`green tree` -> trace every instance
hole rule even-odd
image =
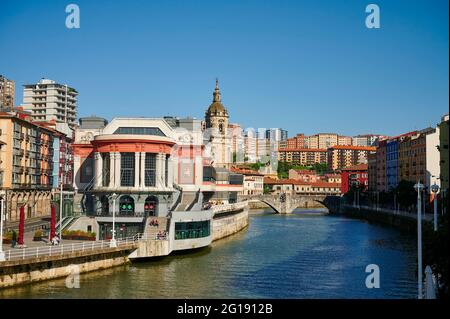
[[[397,196],[397,200],[401,208],[405,208],[409,207],[417,202],[417,193],[414,188],[414,183],[409,181],[401,180],[393,191]]]

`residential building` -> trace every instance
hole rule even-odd
[[[334,183],[341,184],[341,174],[337,174],[330,173],[326,174],[325,174],[322,176],[321,177],[322,180],[329,183]]]
[[[387,140],[380,140],[376,149],[376,161],[377,177],[377,181],[376,188],[377,192],[384,192],[388,191],[387,185],[386,166],[386,152]]]
[[[338,145],[338,134],[332,133],[321,133],[306,137],[305,138],[305,146],[306,148],[317,149],[326,149],[333,146]]]
[[[256,134],[253,129],[249,129],[244,132],[244,161],[250,163],[254,163],[256,162],[258,158],[257,147],[257,139]]]
[[[12,111],[14,110],[14,106],[15,86],[14,81],[8,79],[2,75],[0,75],[0,112],[7,112]]]
[[[264,175],[255,170],[238,168],[234,167],[235,168],[231,168],[231,172],[237,173],[243,175],[243,188],[239,195],[262,195],[264,192]]]
[[[305,182],[317,182],[321,180],[320,176],[318,176],[314,170],[302,170],[290,169],[289,172],[289,179],[302,181]]]
[[[337,145],[352,145],[352,137],[348,136],[340,136],[339,134],[338,138]]]
[[[20,207],[25,206],[25,218],[31,218],[49,215],[52,201],[53,171],[53,144],[54,136],[52,131],[44,127],[31,122],[25,115],[12,112],[0,112],[0,194],[5,200],[6,216],[9,221],[15,221],[19,219]]]
[[[310,149],[304,148],[306,149],[291,149],[279,150],[278,155],[278,160],[283,162],[287,162],[300,165],[313,165],[317,163],[327,163],[327,149]]]
[[[24,85],[23,98],[23,109],[30,112],[33,120],[36,121],[46,122],[54,120],[58,123],[66,123],[73,128],[77,123],[77,100],[78,92],[73,88],[66,85],[56,83],[55,81],[43,78],[37,84],[28,84]]]
[[[377,154],[376,152],[374,153],[369,153],[368,158],[368,191],[371,192],[376,192],[377,190]]]
[[[229,132],[231,135],[231,147],[233,159],[233,163],[244,163],[245,150],[244,143],[244,136],[242,127],[238,124],[229,124],[228,126]]]
[[[267,129],[265,132],[265,139],[270,139],[274,140],[278,142],[280,141],[284,141],[288,139],[288,131],[280,128],[270,128],[272,129]]]
[[[289,138],[285,141],[280,142],[279,146],[280,147],[278,148],[283,150],[288,148],[291,149],[296,149],[305,148],[305,138],[304,134],[300,133],[295,136],[291,138]]]
[[[370,152],[375,152],[376,148],[374,147],[363,147],[339,145],[336,145],[327,149],[327,154],[328,168],[332,170],[340,170],[347,167],[365,163],[367,165],[367,157]]]
[[[286,179],[278,180],[269,178],[265,178],[264,183],[269,189],[271,194],[275,194],[278,195],[282,193],[293,195],[295,194],[300,195],[339,195],[341,192],[340,188],[340,184],[336,183],[329,183],[321,181],[315,182],[305,182],[297,180],[290,179]]]
[[[393,138],[386,141],[386,188],[388,191],[393,189],[397,186],[399,181],[398,166],[398,138]]]
[[[375,134],[365,134],[361,135],[353,136],[352,141],[352,145],[357,146],[377,146],[377,144],[379,140],[388,138],[387,136]]]
[[[341,191],[343,194],[347,193],[352,186],[358,186],[364,190],[368,189],[368,164],[358,164],[358,165],[347,167],[342,169],[341,174]]]

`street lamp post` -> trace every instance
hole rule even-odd
[[[421,223],[422,217],[422,202],[421,193],[424,188],[424,185],[420,183],[420,179],[417,184],[413,185],[418,194],[417,201],[417,232],[418,238],[417,242],[418,250],[418,299],[422,299],[423,295],[423,291],[422,287],[423,283],[422,276],[422,227]]]
[[[5,255],[3,251],[3,230],[4,210],[4,202],[3,196],[0,201],[1,208],[0,211],[0,261],[5,261]]]
[[[110,242],[110,247],[113,248],[117,247],[117,243],[115,237],[115,220],[116,202],[117,195],[118,194],[114,193],[111,195],[113,202],[113,213],[112,230],[112,238]]]
[[[437,194],[439,190],[439,186],[436,183],[431,186],[431,190],[433,193],[434,194],[433,198],[434,206],[434,231],[437,231],[438,227],[437,212]]]

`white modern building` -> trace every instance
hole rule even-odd
[[[23,98],[23,105],[24,110],[31,112],[32,119],[35,121],[49,121],[54,120],[58,123],[66,123],[72,127],[76,126],[77,114],[77,99],[78,93],[75,89],[64,84],[59,84],[52,80],[42,78],[37,84],[28,84],[24,85]]]

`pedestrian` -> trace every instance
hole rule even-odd
[[[17,239],[17,234],[14,229],[12,232],[11,248],[12,247],[13,249],[16,245]]]

